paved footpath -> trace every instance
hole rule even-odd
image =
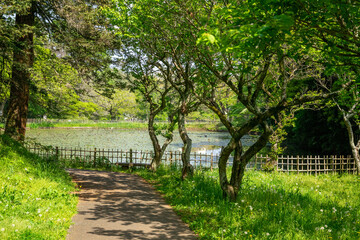
[[[81,188],[79,194],[78,214],[73,217],[73,224],[68,231],[67,240],[119,239],[126,239],[137,240],[154,239],[193,240],[197,239],[196,235],[184,224],[171,208],[154,189],[154,188],[138,176],[129,174],[108,172],[69,169],[67,170]]]

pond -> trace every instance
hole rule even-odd
[[[83,148],[91,149],[95,148],[100,149],[118,149],[127,150],[131,149],[138,150],[152,150],[152,144],[147,131],[141,130],[100,129],[89,128],[74,128],[70,129],[32,129],[27,131],[27,139],[32,139],[44,145],[49,145],[62,147]],[[192,138],[193,144],[193,152],[209,153],[219,154],[222,146],[226,146],[230,139],[229,133],[219,132],[189,132],[189,136]],[[167,148],[168,151],[181,151],[182,142],[177,131],[174,136],[174,140]],[[245,136],[242,140],[243,146],[249,146],[254,142],[255,138],[250,136]],[[164,142],[164,137],[160,139]]]

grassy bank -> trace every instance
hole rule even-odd
[[[75,191],[75,187],[67,173],[56,165],[45,161],[29,153],[20,145],[0,135],[0,164],[1,168],[0,175],[0,239],[65,239],[66,234],[71,222],[71,217],[76,213],[77,197],[70,192]]]
[[[120,122],[100,121],[78,121],[74,120],[68,121],[61,121],[46,121],[35,123],[29,123],[28,125],[31,129],[42,128],[107,128],[126,129],[147,130],[147,122],[130,122],[124,121]],[[225,129],[217,123],[203,122],[192,122],[187,124],[187,128],[190,130],[207,131],[222,131]]]
[[[108,122],[78,121],[72,121],[66,122],[68,121],[53,122],[49,121],[49,122],[45,121],[44,122],[34,123],[30,123],[28,126],[33,129],[40,128],[75,128],[73,127],[82,128],[108,128],[129,129],[147,129],[147,127],[146,123],[136,122]]]
[[[218,183],[218,172],[197,172],[192,180],[180,181],[180,170],[165,168],[154,174],[145,170],[137,170],[137,174],[152,182],[179,214],[202,239],[360,239],[360,181],[359,176],[347,175],[322,175],[317,177],[305,175],[289,175],[281,173],[270,173],[247,171],[243,186],[237,203],[230,203],[223,200],[221,190]]]

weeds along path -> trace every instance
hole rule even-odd
[[[80,188],[79,197],[78,214],[73,217],[74,224],[70,227],[67,238],[69,240],[90,239],[133,239],[131,240],[144,239],[197,239],[196,235],[188,228],[165,202],[157,192],[151,186],[138,176],[129,174],[108,172],[69,169],[67,170]]]

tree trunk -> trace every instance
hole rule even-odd
[[[7,102],[7,98],[5,96],[5,98],[1,104],[0,105],[0,120],[2,118],[4,114],[4,110],[6,102]]]
[[[260,150],[265,146],[272,132],[270,128],[266,123],[262,123],[264,130],[263,134],[259,138],[252,146],[243,153],[243,147],[240,139],[240,135],[234,135],[228,144],[221,152],[219,160],[219,172],[220,184],[223,191],[223,196],[231,201],[236,201],[240,188],[246,168],[246,166],[253,156]],[[231,178],[229,184],[226,172],[227,164],[230,154],[235,150],[234,154]]]
[[[155,111],[155,113],[151,111],[149,115],[148,124],[148,130],[150,138],[152,142],[154,151],[154,155],[151,164],[151,168],[154,172],[155,171],[157,170],[161,163],[162,158],[165,152],[168,145],[172,142],[173,138],[173,132],[174,126],[176,121],[174,119],[174,115],[169,116],[169,123],[170,125],[168,129],[168,134],[165,141],[162,146],[160,144],[155,131],[154,124],[154,120],[157,113]]]
[[[192,141],[190,137],[188,136],[187,131],[185,125],[185,117],[184,113],[180,110],[179,109],[178,125],[179,133],[181,138],[183,142],[183,149],[181,157],[183,165],[182,174],[182,178],[183,180],[189,176],[193,176],[194,171],[193,167],[190,163],[190,157],[192,146]]]
[[[34,26],[35,3],[33,1],[28,13],[23,15],[16,15],[15,23],[23,34],[15,41],[16,47],[14,51],[12,71],[12,79],[10,85],[10,96],[9,100],[7,118],[5,126],[5,133],[15,139],[21,141],[25,138],[27,115],[28,111],[29,91],[30,79],[31,75],[30,70],[32,68],[34,60],[33,41],[33,29],[30,28]]]
[[[241,184],[244,175],[246,164],[243,160],[241,155],[242,153],[242,145],[240,140],[236,140],[233,136],[229,143],[221,152],[219,160],[219,170],[220,184],[223,191],[223,198],[227,198],[231,201],[236,201]],[[235,149],[233,160],[232,171],[231,176],[230,183],[229,183],[226,172],[228,159],[231,154]]]
[[[355,144],[354,133],[352,127],[351,121],[350,120],[350,116],[347,116],[344,111],[342,111],[343,115],[344,122],[348,132],[349,142],[352,152],[356,166],[357,170],[357,174],[360,175],[360,156],[359,152],[360,148],[360,139],[357,144]]]
[[[155,132],[154,123],[155,115],[154,113],[150,113],[149,115],[148,124],[148,130],[150,138],[152,142],[154,153],[154,155],[151,164],[151,169],[155,172],[160,165],[162,157],[163,154],[161,150],[162,150]]]

